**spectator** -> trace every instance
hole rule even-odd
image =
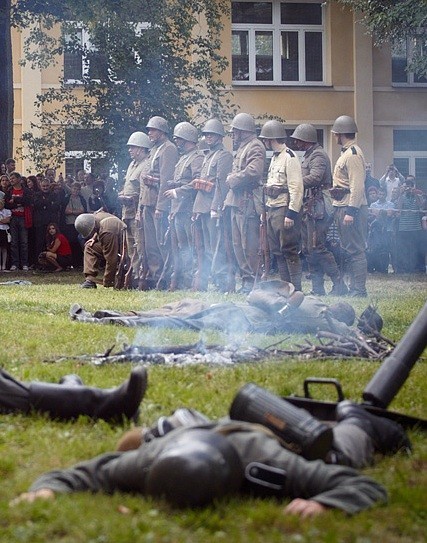
[[[101,209],[104,211],[108,212],[108,211],[104,196],[105,188],[103,181],[99,180],[96,180],[93,185],[93,190],[92,194],[89,198],[89,204],[88,211],[93,212],[97,211]]]
[[[377,189],[381,188],[380,187],[380,181],[376,178],[372,176],[372,164],[370,163],[366,163],[365,168],[366,173],[365,182],[365,188],[367,199],[368,197],[368,192],[371,187],[375,187]]]
[[[36,251],[36,247],[35,228],[33,224],[28,229],[28,259],[30,268],[34,268],[37,262],[38,257],[38,253]],[[36,176],[32,175],[27,177],[26,187],[31,191],[33,196],[33,200],[36,193],[40,192],[40,188],[37,182]],[[31,207],[31,213],[33,216],[33,204]]]
[[[0,192],[0,270],[4,272],[7,271],[9,241],[8,237],[10,220],[11,218],[11,212],[9,209],[5,209],[5,194],[2,192]]]
[[[88,212],[89,210],[89,198],[94,195],[93,194],[93,185],[96,179],[94,175],[89,172],[84,174],[84,185],[82,185],[81,194],[85,199],[86,201]]]
[[[40,254],[38,260],[41,266],[46,269],[53,269],[54,272],[59,272],[64,270],[72,264],[72,253],[70,245],[67,238],[59,231],[58,227],[55,223],[51,223],[47,226],[46,237],[46,251],[41,253]]]
[[[45,250],[45,239],[47,226],[51,223],[58,224],[59,220],[60,201],[59,197],[55,192],[51,190],[49,179],[44,179],[41,184],[41,188],[40,192],[36,193],[34,197],[34,218],[36,253],[38,255]]]
[[[399,188],[401,184],[405,181],[404,177],[393,164],[390,164],[387,170],[380,180],[380,185],[384,188],[386,188],[387,196],[387,200],[392,200],[392,188]]]
[[[66,196],[62,204],[61,221],[61,225],[65,235],[69,241],[72,252],[72,265],[75,267],[81,267],[83,263],[83,251],[78,239],[78,233],[74,226],[76,218],[81,214],[87,212],[86,201],[80,194],[81,186],[79,182],[74,182],[71,187],[71,194]]]
[[[10,174],[11,187],[6,195],[5,203],[7,208],[12,212],[10,224],[11,242],[11,271],[15,271],[21,266],[23,271],[28,271],[28,229],[31,225],[29,220],[28,211],[32,203],[32,194],[30,190],[22,184],[22,177],[17,171]]]
[[[6,195],[11,185],[9,178],[6,174],[2,174],[0,178],[0,190]]]
[[[14,159],[12,158],[8,158],[5,162],[6,173],[10,178],[10,174],[15,171],[16,167],[16,163]]]

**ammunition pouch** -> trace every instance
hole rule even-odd
[[[277,198],[280,194],[289,193],[289,192],[288,188],[284,187],[272,186],[265,186],[264,189],[265,194],[269,197],[273,198]]]
[[[202,179],[194,179],[192,183],[194,189],[210,193],[214,187],[214,183],[208,180]]]
[[[320,220],[324,219],[326,214],[326,210],[324,198],[323,194],[321,190],[310,192],[308,197],[304,202],[304,212],[308,215],[315,220]]]
[[[345,197],[345,195],[350,193],[350,189],[341,187],[334,187],[328,190],[333,200],[340,201]]]

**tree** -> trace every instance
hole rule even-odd
[[[13,85],[12,62],[12,50],[10,30],[10,20],[11,0],[0,0],[0,64],[2,71],[0,79],[0,161],[3,161],[7,158],[12,156],[13,142]]]
[[[114,163],[121,159],[129,133],[141,129],[152,115],[162,115],[172,123],[189,119],[190,114],[196,110],[200,120],[220,113],[231,102],[224,92],[224,86],[219,77],[227,65],[226,59],[219,54],[222,18],[229,8],[228,0],[83,0],[17,0],[13,13],[15,25],[36,24],[25,49],[25,60],[34,66],[43,67],[54,62],[61,62],[64,57],[83,67],[79,74],[63,73],[60,88],[50,89],[38,97],[39,107],[37,127],[41,132],[41,137],[28,132],[23,137],[38,167],[62,163],[62,153],[54,155],[54,149],[63,149],[64,128],[90,128],[97,144],[101,134],[106,151]],[[57,38],[51,31],[58,24],[62,30]],[[91,41],[82,39],[82,27]]]
[[[426,52],[427,40],[427,2],[423,0],[338,0],[339,3],[343,4],[360,13],[361,21],[373,36],[375,45],[381,45],[387,42],[405,40],[409,38],[417,38],[418,44],[411,62],[407,69],[422,77],[427,77],[427,56]]]

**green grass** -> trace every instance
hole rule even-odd
[[[0,542],[102,543],[129,542],[281,542],[370,543],[421,542],[425,540],[426,513],[427,449],[425,435],[419,431],[409,432],[415,446],[412,457],[396,457],[384,459],[366,472],[385,484],[389,492],[390,503],[350,518],[337,511],[328,512],[324,517],[308,521],[283,516],[283,504],[274,501],[239,498],[224,501],[202,511],[173,511],[164,504],[139,497],[119,494],[111,496],[85,494],[59,497],[54,502],[25,504],[10,508],[9,501],[28,488],[32,481],[44,471],[73,464],[78,461],[113,449],[124,428],[82,418],[74,423],[63,423],[36,415],[0,415]],[[156,332],[73,322],[67,316],[71,303],[78,302],[90,311],[102,308],[124,310],[154,308],[173,300],[195,295],[190,293],[128,292],[100,288],[88,291],[80,289],[81,275],[65,274],[29,275],[24,277],[34,283],[30,286],[0,286],[1,330],[0,365],[20,379],[56,382],[65,373],[78,373],[88,385],[114,387],[129,375],[130,364],[98,366],[71,360],[52,362],[56,357],[100,353],[114,345],[118,347],[135,342],[149,344],[192,343],[200,337],[197,333],[167,330]],[[199,366],[174,367],[154,366],[149,369],[149,388],[141,407],[141,420],[148,423],[179,406],[190,405],[213,417],[225,415],[233,397],[243,384],[253,381],[280,395],[302,393],[303,379],[310,376],[339,378],[347,398],[360,401],[363,389],[378,367],[378,363],[358,360],[334,361],[305,361],[285,359],[225,367]],[[367,288],[385,320],[384,335],[399,340],[427,298],[427,281],[423,276],[397,277],[370,277]],[[391,405],[394,410],[426,418],[426,362],[421,359]],[[247,335],[237,339],[245,345],[267,346],[281,338]],[[204,336],[208,342],[227,341],[220,333],[206,332]],[[224,300],[220,294],[210,293],[196,296],[212,301]],[[358,315],[367,304],[367,300],[358,300],[353,303]],[[288,346],[302,341],[303,336],[295,336],[287,340]],[[319,398],[327,399],[328,391],[319,390]],[[10,275],[3,274],[0,280],[12,279]],[[242,301],[236,294],[230,299]]]

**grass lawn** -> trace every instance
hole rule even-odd
[[[117,494],[113,496],[83,494],[58,497],[54,502],[39,502],[9,507],[9,501],[22,492],[44,471],[68,466],[78,461],[113,449],[124,428],[82,418],[73,423],[61,423],[36,414],[25,415],[0,415],[0,542],[63,543],[209,542],[366,543],[424,542],[426,530],[427,447],[425,434],[416,430],[409,432],[415,448],[412,457],[399,456],[383,459],[366,473],[386,485],[390,503],[350,518],[335,510],[317,519],[304,521],[283,515],[283,504],[272,500],[234,498],[200,511],[174,511],[164,504],[135,496]],[[129,375],[130,364],[96,366],[77,360],[52,361],[59,357],[105,352],[109,347],[135,343],[151,345],[183,344],[195,342],[200,336],[194,332],[146,330],[72,322],[68,315],[71,304],[77,302],[90,311],[97,309],[136,310],[158,307],[170,301],[190,296],[221,302],[225,297],[216,293],[171,293],[80,289],[81,275],[73,273],[29,275],[1,274],[0,282],[18,278],[32,281],[28,286],[0,285],[1,331],[0,365],[19,379],[55,382],[66,373],[78,373],[87,385],[113,388]],[[196,365],[177,367],[154,366],[149,368],[149,387],[141,408],[141,421],[148,423],[179,406],[193,406],[212,418],[225,415],[236,392],[247,382],[254,382],[280,395],[301,394],[303,379],[310,376],[334,377],[340,380],[347,398],[360,401],[363,389],[378,368],[377,362],[356,360],[301,361],[294,358],[241,364],[230,367]],[[384,335],[398,341],[427,299],[427,281],[425,276],[390,276],[370,276],[368,290],[384,319]],[[426,398],[427,372],[424,354],[389,408],[427,419]],[[244,345],[267,346],[279,340],[279,336],[246,335],[236,339]],[[224,342],[228,339],[215,332],[205,332],[206,342]],[[359,299],[353,303],[358,316],[367,304],[367,300]],[[292,336],[285,345],[293,345],[304,340],[303,336]],[[327,399],[328,391],[319,390],[319,398]],[[233,294],[229,299],[243,301],[242,297]]]

